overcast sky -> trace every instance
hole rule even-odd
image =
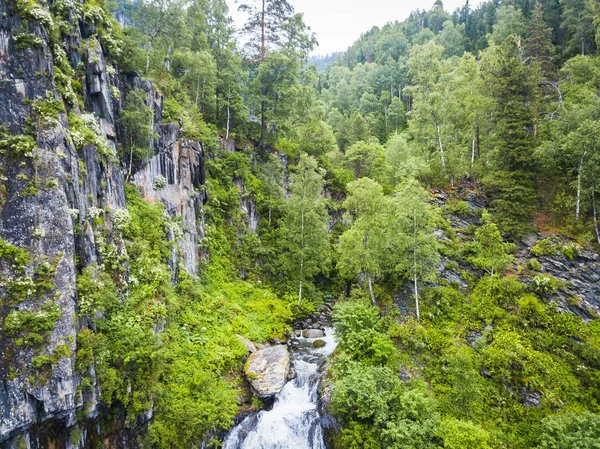
[[[304,13],[305,22],[316,33],[319,45],[313,53],[322,55],[345,50],[365,32],[375,25],[380,26],[396,20],[400,21],[406,18],[410,12],[418,8],[428,10],[433,6],[434,0],[293,0],[288,0],[297,12]],[[227,0],[233,18],[238,27],[243,18],[237,10],[236,0]],[[444,0],[444,9],[450,13],[464,4],[466,0]],[[471,7],[477,6],[483,0],[470,0]]]

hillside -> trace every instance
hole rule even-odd
[[[368,30],[344,54],[309,60],[316,41],[302,15],[284,0],[241,4],[248,15],[243,46],[238,43],[224,0],[105,3],[101,0],[0,0],[0,409],[0,446],[12,449],[65,448],[194,448],[198,447],[319,449],[330,448],[594,448],[600,438],[600,300],[600,240],[595,193],[600,164],[597,131],[600,127],[599,7],[574,0],[489,2],[447,13],[441,2],[404,20]],[[277,410],[290,411],[287,422]]]

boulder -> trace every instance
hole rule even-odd
[[[236,334],[236,336],[241,343],[245,346],[248,351],[248,352],[253,353],[257,351],[258,349],[255,345],[254,343],[242,336]]]
[[[319,329],[306,329],[302,331],[302,336],[305,338],[323,338],[325,335],[324,331]]]
[[[285,345],[277,345],[258,350],[250,355],[245,365],[244,372],[252,387],[257,394],[261,399],[267,399],[272,397],[279,393],[287,381],[290,368],[290,355]]]
[[[313,347],[317,348],[321,348],[325,346],[326,344],[327,343],[323,340],[318,339],[313,342]]]

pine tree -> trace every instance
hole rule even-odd
[[[543,16],[543,11],[541,3],[537,1],[534,7],[528,28],[528,37],[525,43],[525,56],[534,59],[547,74],[552,67],[551,63],[553,48],[551,40],[552,36],[552,30],[546,26]]]
[[[529,103],[532,99],[534,87],[530,67],[522,62],[521,55],[520,37],[510,36],[501,47],[491,49],[486,56],[484,75],[488,85],[490,95],[494,99],[493,118],[495,125],[490,171],[483,182],[492,198],[492,207],[497,221],[503,233],[519,235],[526,229],[533,214],[536,200],[535,183],[536,166],[533,153],[534,143],[533,128],[534,118]]]

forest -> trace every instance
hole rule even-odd
[[[89,208],[85,220],[72,208],[75,235],[95,234],[97,262],[76,261],[76,338],[48,350],[49,338],[61,313],[51,298],[57,288],[52,278],[59,260],[39,260],[0,233],[0,334],[4,358],[27,351],[29,364],[7,361],[3,378],[43,384],[60,358],[73,357],[83,404],[96,393],[110,416],[121,416],[129,427],[152,411],[139,445],[157,449],[219,446],[219,438],[242,408],[261,408],[261,400],[244,396],[242,367],[246,352],[236,333],[258,343],[286,340],[293,323],[313,314],[324,304],[332,304],[337,346],[325,378],[332,387],[329,410],[340,426],[329,442],[334,449],[412,448],[416,449],[597,448],[600,435],[600,304],[580,297],[577,284],[548,271],[555,259],[594,278],[600,235],[594,183],[600,175],[600,2],[596,0],[494,0],[448,12],[439,0],[430,9],[364,32],[347,50],[315,66],[317,38],[288,0],[249,1],[238,6],[248,19],[238,34],[224,0],[135,0],[131,1],[9,0],[7,10],[44,31],[44,40],[24,28],[15,31],[14,44],[20,52],[48,47],[53,59],[52,90],[27,104],[31,111],[20,132],[0,127],[0,155],[4,166],[33,163],[43,131],[63,122],[77,152],[94,145],[102,164],[119,166],[125,181],[125,208]],[[92,35],[78,51],[90,55],[105,54],[108,75],[148,79],[162,98],[161,123],[177,125],[182,139],[203,144],[207,198],[198,212],[204,227],[197,276],[169,262],[183,256],[178,241],[183,224],[158,202],[148,202],[133,180],[154,152],[156,114],[141,86],[124,91],[115,81],[109,93],[121,106],[115,122],[119,145],[110,146],[84,98],[86,70],[66,56],[74,23]],[[43,185],[17,174],[23,198],[59,186],[50,179]],[[0,209],[9,203],[7,180],[0,166]],[[152,180],[157,191],[168,187],[164,175]],[[75,425],[72,442],[82,437]],[[46,237],[34,228],[34,240]],[[22,306],[36,300],[36,309]]]

